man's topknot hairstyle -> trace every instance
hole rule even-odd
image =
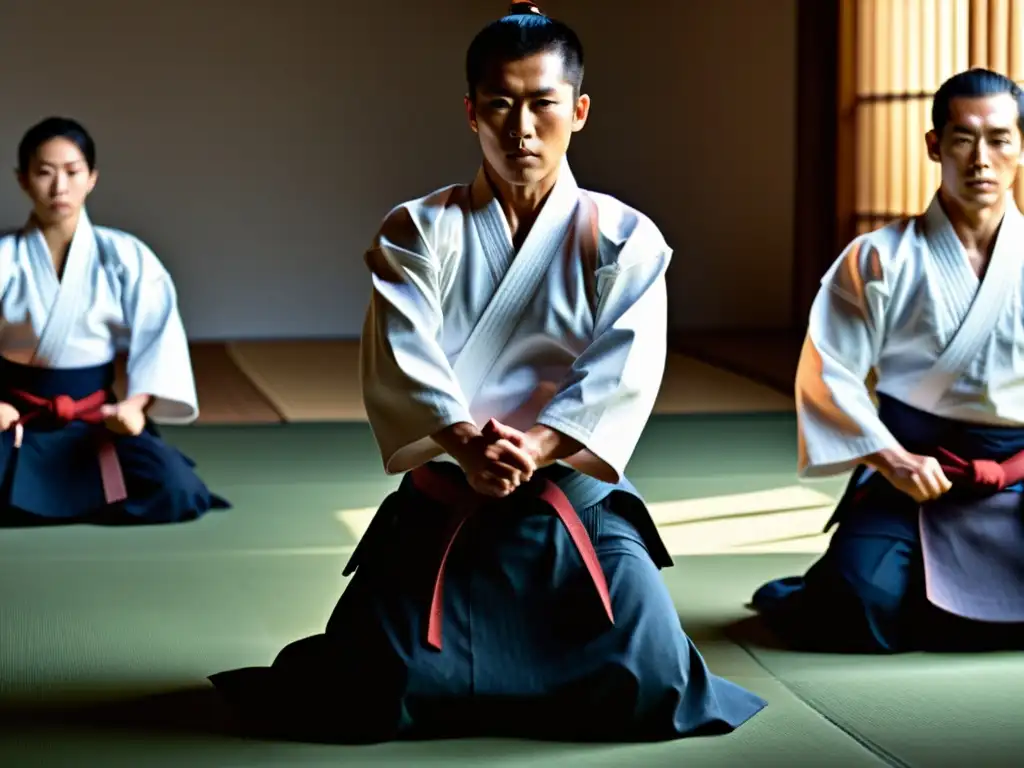
[[[515,61],[542,53],[557,52],[562,57],[566,79],[574,87],[574,96],[578,97],[581,91],[584,71],[584,57],[582,44],[574,31],[564,23],[545,16],[535,4],[530,2],[513,2],[506,16],[489,24],[478,33],[470,45],[466,57],[466,74],[469,97],[475,98],[478,85],[483,78],[488,66],[496,62]]]

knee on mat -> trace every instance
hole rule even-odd
[[[331,650],[329,638],[323,634],[316,634],[291,642],[280,650],[273,663],[273,669],[291,674],[305,672],[309,672],[314,675],[327,673],[331,666]]]
[[[673,599],[657,568],[651,563],[640,558],[629,557],[609,577],[616,631],[621,639],[620,649],[631,659],[641,662],[643,668],[636,670],[623,668],[623,673],[636,678],[637,683],[645,689],[662,689],[675,687],[686,674],[688,637]]]
[[[864,630],[855,634],[853,639],[860,646],[859,651],[872,653],[893,653],[902,650],[907,622],[905,617],[906,603],[905,592],[875,584],[862,584],[852,589],[848,605],[852,614],[851,619]]]
[[[184,457],[173,448],[158,442],[127,458],[121,458],[130,504],[159,509],[173,518],[188,511],[205,509],[204,498],[207,490]]]
[[[767,624],[786,644],[811,651],[833,651],[857,653],[892,653],[901,650],[904,644],[906,600],[906,584],[904,579],[872,580],[859,575],[812,569],[806,576],[778,579],[764,585],[755,592],[751,600],[751,607],[760,612]]]
[[[827,581],[814,579],[808,581],[801,592],[790,597],[784,609],[764,612],[770,624],[785,640],[809,651],[829,651],[874,654],[896,653],[904,648],[906,590],[897,585],[847,578],[835,578]]]
[[[685,634],[678,611],[667,588],[661,580],[638,579],[633,585],[610,585],[615,625],[613,631],[619,636],[622,649],[626,648],[639,649],[643,655],[659,656],[674,651],[685,638]],[[607,625],[607,618],[601,615],[602,624]]]
[[[754,610],[767,612],[784,607],[788,602],[792,602],[801,592],[805,586],[803,577],[793,576],[780,578],[767,582],[756,589],[750,600],[750,605]]]

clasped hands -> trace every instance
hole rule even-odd
[[[144,410],[144,404],[137,401],[129,400],[114,404],[102,405],[101,412],[103,423],[107,429],[119,435],[136,436],[143,432],[146,422],[146,416]],[[0,432],[5,432],[14,427],[16,431],[15,443],[20,446],[22,434],[20,421],[21,415],[17,409],[8,403],[0,403]]]
[[[492,418],[481,430],[468,423],[456,424],[433,437],[463,469],[468,483],[477,493],[494,498],[504,498],[532,479],[535,471],[556,461],[553,448],[560,438],[553,430],[538,426],[523,433]]]

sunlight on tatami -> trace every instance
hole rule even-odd
[[[819,553],[824,551],[830,535],[822,532],[834,505],[833,497],[798,485],[763,491],[715,496],[677,501],[652,503],[648,506],[671,555],[764,553]],[[358,540],[365,534],[376,507],[335,511],[335,518],[346,527],[348,535]]]
[[[356,340],[318,339],[309,340],[242,341],[219,344],[203,343],[192,345],[192,357],[200,399],[200,424],[263,424],[272,423],[365,422],[359,377],[359,346]],[[785,552],[802,553],[823,551],[829,537],[821,532],[835,500],[831,496],[795,483],[795,471],[792,484],[783,476],[777,487],[766,490],[651,503],[651,510],[670,551],[675,555],[721,553]],[[663,382],[654,410],[660,416],[756,415],[793,413],[793,396],[686,355],[673,353],[667,359]],[[363,534],[375,508],[342,509],[334,514],[355,538]]]

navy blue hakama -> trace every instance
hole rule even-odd
[[[296,642],[282,650],[271,667],[236,670],[210,678],[247,727],[263,734],[340,743],[471,736],[500,736],[582,741],[647,741],[732,731],[766,706],[761,698],[712,673],[684,630],[658,568],[672,563],[643,504],[629,486],[608,487],[564,467],[552,467],[538,473],[562,488],[586,531],[606,581],[614,618],[613,626],[575,543],[551,507],[522,489],[467,519],[449,551],[443,585],[442,644],[439,649],[428,642],[429,607],[453,512],[421,491],[407,474],[398,490],[385,500],[353,556],[354,575],[322,633]],[[467,488],[459,468],[435,462],[430,469]]]
[[[114,363],[73,369],[51,369],[17,364],[0,358],[0,401],[11,403],[25,417],[22,392],[48,404],[25,423],[22,446],[16,448],[14,428],[0,435],[0,471],[3,499],[0,509],[0,526],[10,527],[65,523],[145,524],[182,522],[199,518],[211,509],[228,508],[230,503],[210,491],[196,474],[192,460],[162,440],[151,422],[139,436],[117,436],[101,425],[74,418],[68,422],[61,407],[96,396],[113,404]],[[126,498],[111,503],[101,458],[104,448],[117,455],[113,465],[119,472]]]
[[[857,467],[826,529],[839,524],[824,555],[801,577],[787,577],[766,583],[755,592],[751,603],[773,630],[794,647],[817,652],[890,653],[917,650],[977,650],[1024,647],[1024,623],[971,620],[939,608],[930,600],[926,586],[926,552],[921,543],[922,516],[944,512],[923,507],[888,483],[880,474],[863,466]],[[953,421],[920,411],[884,394],[880,396],[879,417],[908,452],[932,456],[940,446],[959,456],[1002,461],[1024,450],[1024,429],[986,426]],[[975,508],[975,523],[981,523],[992,500],[959,491],[955,485],[942,499],[958,505],[957,515]],[[1004,503],[1009,496],[1011,518],[1017,510],[1017,528],[1024,531],[1024,504],[1023,486],[1017,485],[1000,491]],[[965,549],[954,567],[967,568],[968,579],[977,556],[968,559]],[[1024,590],[1023,583],[995,585],[995,589]],[[936,572],[944,564],[934,563]]]

